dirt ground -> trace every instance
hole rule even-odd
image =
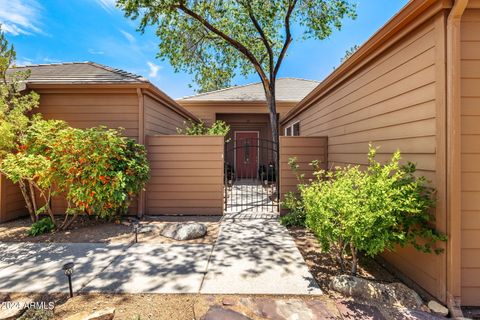
[[[245,315],[254,320],[266,320],[259,313],[252,310],[245,301],[288,300],[295,299],[305,301],[321,300],[327,310],[334,315],[339,314],[333,301],[325,297],[293,296],[269,295],[226,295],[170,294],[79,294],[70,299],[64,294],[35,294],[18,293],[9,295],[12,300],[27,297],[37,302],[44,302],[44,306],[54,301],[55,309],[46,311],[28,310],[21,319],[26,320],[62,320],[84,311],[93,312],[112,307],[115,307],[115,320],[187,320],[202,319],[211,306],[219,306],[233,310]]]
[[[334,276],[342,274],[339,263],[334,259],[334,255],[322,252],[321,247],[314,235],[304,228],[290,228],[289,230],[310,271],[323,291],[328,293],[332,293],[329,287],[330,280]],[[358,276],[371,280],[382,282],[398,282],[399,280],[374,260],[365,257],[361,257],[359,262],[358,271]]]
[[[132,225],[129,225],[128,221],[107,222],[95,219],[90,219],[86,217],[79,217],[69,230],[50,233],[45,234],[34,237],[27,234],[31,224],[30,218],[22,219],[0,224],[0,242],[22,242],[45,243],[132,243],[135,238]],[[209,244],[214,243],[218,235],[219,227],[219,217],[154,217],[140,221],[141,229],[150,230],[147,232],[140,232],[138,235],[138,242],[147,243],[196,243]],[[160,232],[167,223],[193,221],[204,223],[207,228],[207,235],[203,238],[193,240],[179,241],[161,236]]]

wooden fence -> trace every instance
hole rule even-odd
[[[146,189],[145,210],[146,215],[221,215],[223,211],[223,183],[224,163],[223,159],[224,147],[224,138],[219,136],[187,136],[167,135],[165,136],[147,136],[146,144],[150,162],[151,176]]]
[[[321,168],[326,169],[328,162],[328,142],[327,137],[307,137],[297,136],[293,137],[289,136],[282,136],[280,139],[280,184],[281,200],[283,201],[284,197],[287,192],[296,191],[296,187],[299,183],[295,174],[290,167],[288,163],[290,158],[296,157],[299,168],[299,173],[304,173],[306,179],[312,178],[313,168],[309,165],[312,160],[319,160]]]

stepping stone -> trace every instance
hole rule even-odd
[[[363,304],[352,301],[340,301],[336,303],[337,308],[342,316],[343,319],[368,320],[372,319],[373,320],[381,320],[385,319],[381,312],[376,307]]]
[[[200,319],[202,320],[251,320],[251,318],[230,309],[226,309],[219,306],[214,306],[210,307],[206,314]]]

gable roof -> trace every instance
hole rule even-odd
[[[262,84],[260,82],[238,86],[236,86],[186,97],[176,100],[180,102],[187,101],[265,101],[265,94]],[[296,102],[300,101],[320,83],[317,81],[295,78],[280,78],[276,80],[276,101],[292,101]]]
[[[92,62],[71,62],[67,63],[42,64],[22,66],[9,69],[13,71],[31,70],[31,73],[26,83],[59,84],[97,84],[120,83],[146,83],[148,80],[138,75]]]

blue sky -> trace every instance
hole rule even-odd
[[[115,0],[0,0],[0,22],[7,33],[7,37],[16,47],[18,64],[28,64],[85,61],[93,61],[145,76],[162,90],[174,98],[192,94],[194,89],[189,87],[192,77],[185,73],[174,73],[168,62],[156,59],[158,39],[155,34],[154,29],[150,28],[143,34],[136,31],[137,23],[124,17],[122,12],[114,6]],[[279,73],[279,77],[295,77],[318,80],[322,80],[338,65],[346,50],[357,44],[362,44],[408,2],[407,0],[357,0],[358,18],[352,21],[346,21],[343,29],[324,41],[313,40],[303,41],[295,41],[290,48],[289,53]],[[247,78],[239,77],[234,80],[234,84],[243,84],[258,81],[257,75],[252,75]]]

